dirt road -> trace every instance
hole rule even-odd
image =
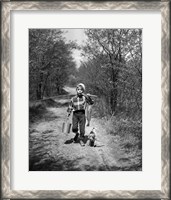
[[[75,89],[67,87],[65,89],[68,93],[68,95],[63,95],[52,99],[49,101],[53,101],[54,106],[48,106],[43,114],[40,118],[30,122],[29,133],[29,170],[32,171],[101,171],[134,170],[142,170],[139,168],[135,168],[136,162],[133,156],[129,157],[122,148],[120,144],[120,140],[119,136],[113,136],[106,134],[105,128],[100,119],[92,117],[91,125],[86,128],[85,146],[83,148],[79,143],[73,143],[71,139],[75,136],[72,132],[68,134],[62,133],[62,124],[66,116],[66,112],[70,97],[75,94]],[[88,146],[87,137],[89,133],[94,126],[96,128],[97,136],[97,147],[92,147]],[[54,101],[57,105],[55,107]]]

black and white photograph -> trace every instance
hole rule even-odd
[[[67,28],[39,29],[28,29],[29,39],[29,112],[29,131],[28,135],[29,143],[29,171],[142,171],[142,105],[142,51],[143,29],[137,28],[93,29],[83,28],[71,29]]]

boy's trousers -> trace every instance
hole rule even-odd
[[[78,125],[79,127],[80,133],[80,137],[84,137],[85,133],[85,126],[86,120],[85,115],[85,111],[75,111],[74,113],[73,111],[72,124],[72,130],[74,133],[78,133]]]

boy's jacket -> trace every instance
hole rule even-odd
[[[80,96],[80,97],[77,95],[75,96],[71,99],[71,101],[69,105],[68,112],[71,112],[73,109],[73,111],[84,110],[86,109],[87,104],[92,105],[94,102],[89,96],[85,95]]]

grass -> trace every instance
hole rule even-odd
[[[51,99],[46,99],[48,100],[43,100],[32,103],[30,103],[29,108],[29,122],[32,122],[30,123],[34,122],[39,121],[43,118],[44,118],[48,116],[47,114],[49,113],[47,109],[49,107],[56,107],[58,106],[56,102]],[[51,115],[50,117],[52,117]]]
[[[29,107],[29,121],[32,122],[38,121],[42,119],[42,118],[46,118],[46,120],[54,118],[56,118],[56,116],[53,117],[49,112],[47,108],[51,108],[64,107],[68,106],[68,101],[60,102],[58,102],[54,100],[51,98],[46,98],[48,99],[43,99],[38,101],[30,102]]]
[[[29,121],[32,122],[37,121],[39,118],[39,120],[43,118],[43,117],[46,112],[46,106],[40,102],[38,102],[34,104],[30,104],[29,107]]]
[[[122,141],[122,143],[125,147],[125,148],[129,149],[133,146],[138,145],[138,148],[141,149],[142,137],[142,125],[141,121],[134,121],[128,118],[126,119],[118,119],[117,117],[113,116],[110,119],[105,121],[105,125],[107,134],[109,134],[115,136],[119,136]]]
[[[133,135],[137,137],[141,137],[142,133],[142,124],[141,120],[136,120],[136,121],[129,118],[121,118],[117,116],[113,116],[106,120],[105,124],[107,128],[106,130],[108,134],[117,135],[124,136],[128,135],[128,133]]]
[[[119,160],[122,164],[123,162],[122,170],[128,171],[135,170],[142,170],[142,124],[140,120],[135,121],[129,118],[121,118],[116,116],[112,116],[112,117],[104,122],[104,126],[106,130],[106,133],[118,139],[119,147],[124,153],[123,155],[125,155]],[[126,168],[124,168],[124,165],[126,165]]]

